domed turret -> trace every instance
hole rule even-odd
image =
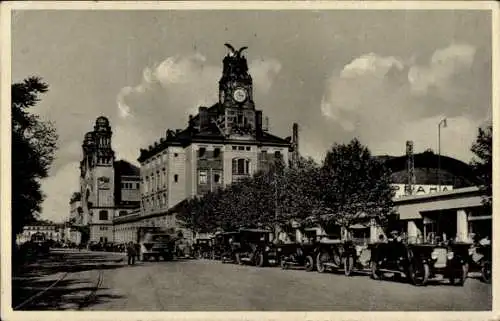
[[[106,117],[102,116],[101,116],[97,118],[96,121],[94,128],[95,131],[108,131],[110,130],[110,126],[109,121]]]
[[[89,146],[89,145],[93,145],[95,144],[93,132],[87,132],[84,137],[84,145]]]

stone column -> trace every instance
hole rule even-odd
[[[457,241],[460,242],[464,242],[467,240],[468,236],[468,221],[467,212],[463,209],[459,209],[456,216],[457,220]]]
[[[373,243],[378,241],[378,230],[377,225],[375,219],[371,219],[370,222],[370,242]]]
[[[418,229],[414,221],[415,220],[409,220],[407,224],[407,230],[408,242],[411,243],[416,243],[417,238],[419,233],[418,234]]]

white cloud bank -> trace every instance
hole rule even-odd
[[[472,157],[469,149],[483,120],[475,118],[468,114],[469,107],[466,99],[457,103],[457,96],[468,92],[466,79],[474,61],[475,48],[465,44],[453,44],[448,47],[436,50],[426,65],[416,65],[414,59],[405,60],[395,57],[386,57],[371,53],[356,58],[346,65],[340,73],[333,74],[328,81],[321,105],[321,113],[335,124],[359,138],[376,154],[392,154],[399,155],[405,152],[405,140],[414,140],[416,152],[430,148],[437,150],[438,123],[443,118],[448,118],[448,128],[442,129],[441,142],[441,153],[467,161]]]

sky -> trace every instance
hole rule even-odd
[[[413,140],[416,153],[430,148],[437,152],[439,121],[447,117],[447,127],[441,130],[441,153],[468,162],[471,158],[470,147],[477,134],[477,128],[492,119],[491,46],[491,16],[489,11],[321,10],[267,11],[193,11],[31,11],[25,10],[12,12],[12,81],[17,82],[34,75],[42,77],[51,87],[34,110],[44,119],[54,122],[59,135],[59,148],[48,178],[41,183],[46,199],[43,204],[42,218],[61,221],[69,217],[69,196],[78,189],[81,146],[84,134],[92,129],[97,116],[108,116],[113,130],[112,145],[118,158],[136,163],[140,148],[145,148],[164,135],[167,129],[185,128],[189,114],[195,114],[199,105],[210,105],[216,102],[226,41],[237,47],[248,46],[246,53],[254,83],[254,102],[269,119],[271,132],[284,137],[291,135],[293,121],[300,125],[300,153],[320,161],[333,143],[345,143],[356,137],[376,155],[404,155],[406,140]]]

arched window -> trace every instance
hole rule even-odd
[[[108,220],[108,212],[106,210],[103,210],[99,211],[99,220]]]

